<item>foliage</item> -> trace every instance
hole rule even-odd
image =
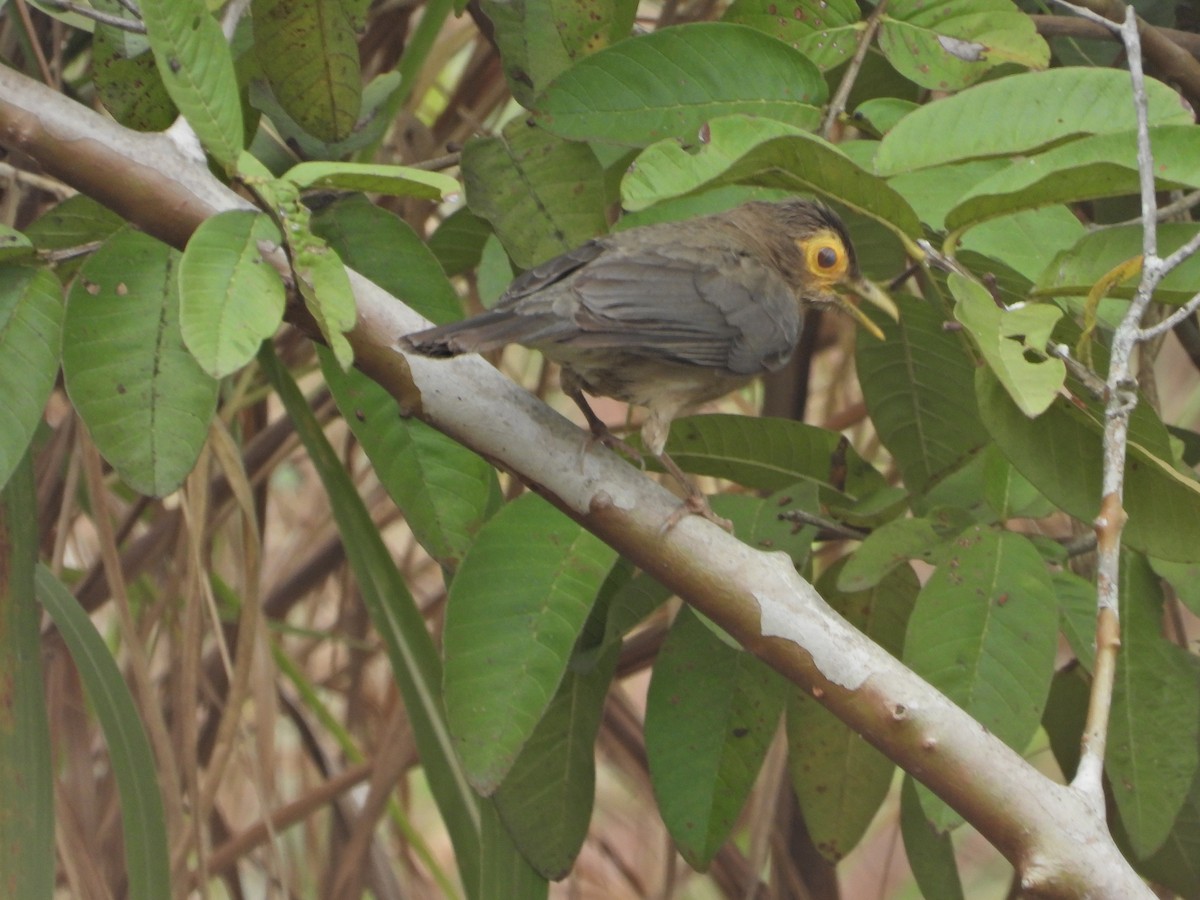
[[[212,217],[183,248],[171,248],[83,196],[65,198],[39,178],[13,179],[0,233],[0,576],[0,810],[6,866],[45,897],[46,852],[10,853],[14,810],[48,834],[51,751],[58,762],[59,884],[103,876],[111,893],[145,898],[225,879],[233,896],[268,876],[307,896],[394,895],[400,877],[416,896],[537,897],[563,877],[618,894],[595,864],[616,853],[635,893],[671,876],[674,859],[647,859],[665,830],[691,869],[678,886],[702,879],[737,897],[770,857],[776,897],[806,872],[776,848],[807,843],[850,885],[860,876],[855,851],[902,836],[916,883],[930,896],[959,896],[985,876],[953,843],[960,816],[820,706],[565,515],[423,422],[399,416],[393,398],[352,367],[353,289],[343,263],[438,323],[481,308],[507,278],[611,228],[717,211],[745,199],[815,194],[845,215],[866,274],[892,282],[901,313],[880,342],[827,315],[797,364],[812,373],[809,421],[747,416],[752,391],[674,426],[668,450],[684,468],[724,491],[713,503],[744,541],[784,552],[838,611],[1002,739],[1060,779],[1074,775],[1092,665],[1094,604],[1085,536],[1100,509],[1103,408],[1080,357],[1104,378],[1108,338],[1132,291],[1118,276],[1140,252],[1134,112],[1127,72],[1108,67],[1102,41],[1039,35],[1040,22],[1010,0],[892,1],[869,30],[873,5],[850,0],[668,4],[657,22],[626,0],[460,4],[343,0],[254,0],[242,18],[203,0],[140,0],[141,20],[116,0],[94,1],[108,23],[32,0],[31,20],[0,4],[0,62],[100,106],[128,129],[163,129],[179,110],[216,172],[261,210]],[[1200,562],[1197,399],[1200,328],[1184,322],[1179,345],[1145,350],[1126,475],[1122,646],[1106,772],[1113,832],[1136,870],[1168,891],[1200,896],[1200,675],[1195,568]],[[1193,97],[1150,78],[1146,106],[1162,197],[1200,189]],[[372,778],[368,799],[331,805],[334,837],[286,829],[328,802],[320,782]],[[38,599],[52,618],[43,708],[30,608],[36,558]],[[1155,299],[1169,309],[1200,292],[1196,257],[1169,276]],[[537,358],[514,349],[505,370],[561,405]],[[1187,211],[1161,231],[1168,252],[1198,233]],[[823,121],[844,77],[852,88],[844,115]],[[431,838],[426,788],[453,848]],[[24,765],[40,792],[12,799]],[[317,354],[284,317],[329,347]],[[325,581],[345,563],[355,585]],[[394,841],[372,838],[384,817]],[[806,527],[778,520],[799,509]]]

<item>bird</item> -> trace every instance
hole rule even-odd
[[[596,441],[640,459],[639,453],[615,436],[591,408],[584,394],[611,397],[648,410],[641,432],[642,445],[682,487],[685,504],[663,525],[666,532],[687,514],[696,513],[729,529],[729,523],[714,514],[703,492],[664,451],[673,419],[786,365],[797,343],[806,308],[839,306],[882,336],[868,317],[833,291],[840,284],[851,288],[895,317],[895,306],[886,293],[861,275],[850,235],[840,217],[823,203],[802,197],[780,201],[751,201],[722,212],[680,221],[643,225],[596,238],[518,275],[492,309],[458,322],[414,332],[399,339],[401,349],[434,358],[494,350],[513,342],[534,349],[559,365],[562,390],[581,410]]]

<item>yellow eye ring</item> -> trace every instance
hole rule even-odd
[[[845,246],[838,236],[830,232],[822,232],[801,242],[801,246],[808,271],[818,277],[833,280],[841,279],[848,269],[849,259]]]

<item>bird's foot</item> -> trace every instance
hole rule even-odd
[[[717,525],[729,533],[733,534],[733,525],[730,520],[720,516],[715,513],[704,494],[695,489],[695,493],[690,493],[671,515],[664,522],[660,529],[660,533],[664,535],[668,533],[681,521],[688,515],[698,515]]]
[[[580,452],[580,464],[582,469],[583,460],[589,450],[597,444],[601,444],[607,448],[624,456],[631,462],[644,471],[646,466],[643,454],[634,447],[616,435],[602,422],[592,424],[589,436],[585,439]]]
[[[682,504],[669,516],[660,529],[660,533],[665,534],[672,530],[686,515],[699,515],[731,533],[733,532],[732,522],[716,514],[712,509],[707,498],[699,488],[664,451],[658,458],[668,472],[684,490],[684,499]]]

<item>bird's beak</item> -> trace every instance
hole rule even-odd
[[[899,321],[899,309],[888,293],[864,276],[846,284],[858,297],[880,309],[895,321]],[[859,307],[855,302],[847,298],[839,297],[837,305],[851,317],[877,338],[883,340],[884,334]]]

